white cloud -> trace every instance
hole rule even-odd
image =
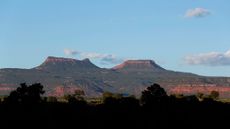
[[[95,59],[99,60],[101,64],[107,65],[110,64],[116,64],[120,63],[124,61],[124,59],[120,58],[117,57],[117,56],[110,54],[104,54],[92,52],[80,52],[75,50],[69,49],[64,49],[64,51],[65,55],[70,56],[68,55],[75,56],[73,55],[78,55],[81,57],[79,58],[84,58]]]
[[[199,65],[216,66],[227,66],[229,65],[230,67],[230,50],[226,51],[228,52],[222,53],[218,52],[202,53],[202,54],[186,56],[185,59],[185,63],[189,64],[190,65]]]
[[[70,49],[64,49],[64,54],[68,56],[71,56],[79,54],[80,52]]]
[[[109,64],[115,64],[123,62],[124,60],[115,56],[116,55],[108,54],[93,53],[81,53],[81,57],[85,58],[94,59],[99,59],[101,63],[102,64],[106,64],[104,65]]]
[[[96,59],[103,58],[107,56],[107,54],[93,53],[85,53],[83,52],[79,55],[81,55],[81,57],[85,58]]]
[[[193,8],[195,9],[191,9],[187,10],[186,14],[185,15],[186,18],[196,17],[199,18],[207,16],[211,14],[212,13],[208,10],[203,8]]]
[[[124,61],[124,59],[116,57],[117,56],[112,55],[108,55],[106,56],[101,59],[101,63],[104,64],[116,64],[120,63]]]

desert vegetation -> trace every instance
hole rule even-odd
[[[2,127],[11,127],[17,125],[17,127],[26,127],[30,125],[37,125],[37,127],[61,127],[70,128],[68,127],[85,128],[138,128],[194,128],[223,127],[226,125],[227,119],[230,115],[230,104],[221,102],[218,101],[218,92],[214,91],[207,95],[200,93],[196,95],[185,96],[183,95],[168,95],[160,85],[154,84],[144,90],[140,98],[136,98],[135,96],[122,96],[122,94],[118,94],[107,92],[104,93],[101,98],[96,98],[86,99],[84,91],[78,90],[71,94],[58,98],[51,96],[47,97],[42,95],[45,93],[42,84],[38,83],[30,85],[24,83],[15,90],[11,92],[9,96],[2,97],[0,107]]]

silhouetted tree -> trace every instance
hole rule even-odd
[[[70,94],[64,95],[64,99],[67,100],[68,103],[71,104],[85,105],[86,104],[86,100],[85,102],[83,95],[84,97],[85,93],[83,90],[77,90],[73,93],[75,94]]]
[[[6,100],[7,100],[7,102],[15,103],[30,104],[34,103],[38,103],[42,101],[41,96],[41,95],[45,93],[44,89],[43,91],[43,86],[39,83],[37,83],[33,84],[29,86],[28,87],[26,83],[22,83],[16,90],[11,92],[9,96],[8,96]]]
[[[82,90],[75,90],[74,94],[73,95],[77,100],[82,101],[84,100],[85,92]]]
[[[183,98],[186,102],[193,103],[198,103],[199,102],[199,98],[198,100],[197,96],[193,95],[189,95],[191,96],[186,96]]]
[[[210,94],[210,98],[214,99],[215,100],[219,98],[219,92],[217,91],[212,91]]]
[[[199,92],[198,91],[197,95],[196,95],[199,100],[203,100],[205,96],[203,93]]]
[[[130,96],[132,97],[124,97],[120,99],[120,105],[124,106],[122,107],[124,108],[129,109],[132,110],[130,109],[135,109],[140,106],[139,101],[139,100],[134,97]]]
[[[144,105],[148,104],[146,105],[150,105],[156,103],[160,103],[164,102],[167,98],[168,97],[166,91],[162,88],[161,88],[159,84],[154,84],[152,85],[142,92],[141,101],[142,104]]]
[[[103,102],[104,105],[115,108],[119,106],[119,100],[113,97],[108,97],[104,99]]]
[[[103,98],[103,102],[105,103],[109,103],[106,101],[112,102],[110,101],[115,101],[123,98],[123,95],[118,93],[104,92],[102,96]]]
[[[104,92],[102,95],[103,101],[107,98],[112,98],[113,97],[113,93],[109,92]]]
[[[70,95],[68,98],[68,103],[71,104],[76,104],[78,101],[75,97]]]

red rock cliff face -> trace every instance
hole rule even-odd
[[[195,94],[198,92],[203,92],[207,93],[213,90],[219,91],[221,95],[225,96],[227,93],[230,99],[230,78],[224,77],[207,77],[201,76],[194,74],[167,70],[161,67],[152,60],[129,60],[111,69],[106,69],[100,68],[95,65],[91,63],[89,59],[79,60],[67,58],[55,57],[49,56],[43,63],[37,67],[30,69],[13,69],[9,68],[4,69],[0,69],[0,94],[4,94],[8,93],[13,89],[18,87],[20,83],[25,82],[31,83],[36,82],[40,82],[46,87],[47,93],[52,92],[53,95],[57,96],[61,96],[66,93],[71,93],[75,90],[79,88],[83,88],[87,95],[94,96],[98,96],[104,91],[110,91],[115,92],[119,91],[131,94],[140,95],[145,88],[153,83],[158,83],[170,93],[187,94]],[[65,84],[68,81],[69,87]]]
[[[81,89],[75,86],[70,86],[66,87],[62,86],[57,86],[52,92],[47,95],[50,96],[57,96],[58,97],[63,96],[67,94],[70,94],[71,95],[72,93],[73,95],[76,90],[81,90]]]
[[[36,67],[35,68],[35,69],[40,70],[48,70],[46,69],[50,70],[55,71],[66,69],[70,69],[75,70],[75,68],[81,69],[84,68],[98,68],[98,67],[91,63],[89,59],[79,60],[69,58],[53,57],[48,57],[40,66]]]
[[[128,68],[143,69],[162,69],[163,71],[163,68],[162,68],[153,61],[151,60],[130,60],[126,61],[123,63],[112,68],[112,69],[117,70]]]
[[[74,63],[78,60],[75,59],[67,58],[62,58],[58,57],[60,58],[54,57],[48,57],[45,61],[44,63],[52,63],[65,62]]]
[[[40,66],[34,68],[37,69],[41,70],[43,69],[47,69],[47,67],[51,67],[52,68],[54,66],[63,65],[67,65],[71,66],[75,65],[78,61],[79,60],[68,58],[54,57],[49,56]]]
[[[0,92],[7,94],[8,94],[12,91],[16,89],[17,88],[13,88],[14,85],[10,84],[0,84]]]
[[[188,95],[200,93],[209,94],[213,91],[218,91],[220,93],[220,97],[223,98],[230,98],[230,87],[224,86],[202,86],[198,85],[200,86],[178,86],[170,88],[169,87],[168,93],[171,94],[183,94]]]

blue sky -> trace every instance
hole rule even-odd
[[[21,68],[31,68],[38,65],[45,60],[47,56],[69,57],[78,59],[89,58],[96,64],[101,67],[111,67],[127,59],[152,59],[165,68],[177,71],[191,72],[203,75],[216,76],[230,76],[230,12],[230,0],[130,0],[39,0],[35,1],[27,0],[0,0],[0,68],[12,67]]]

